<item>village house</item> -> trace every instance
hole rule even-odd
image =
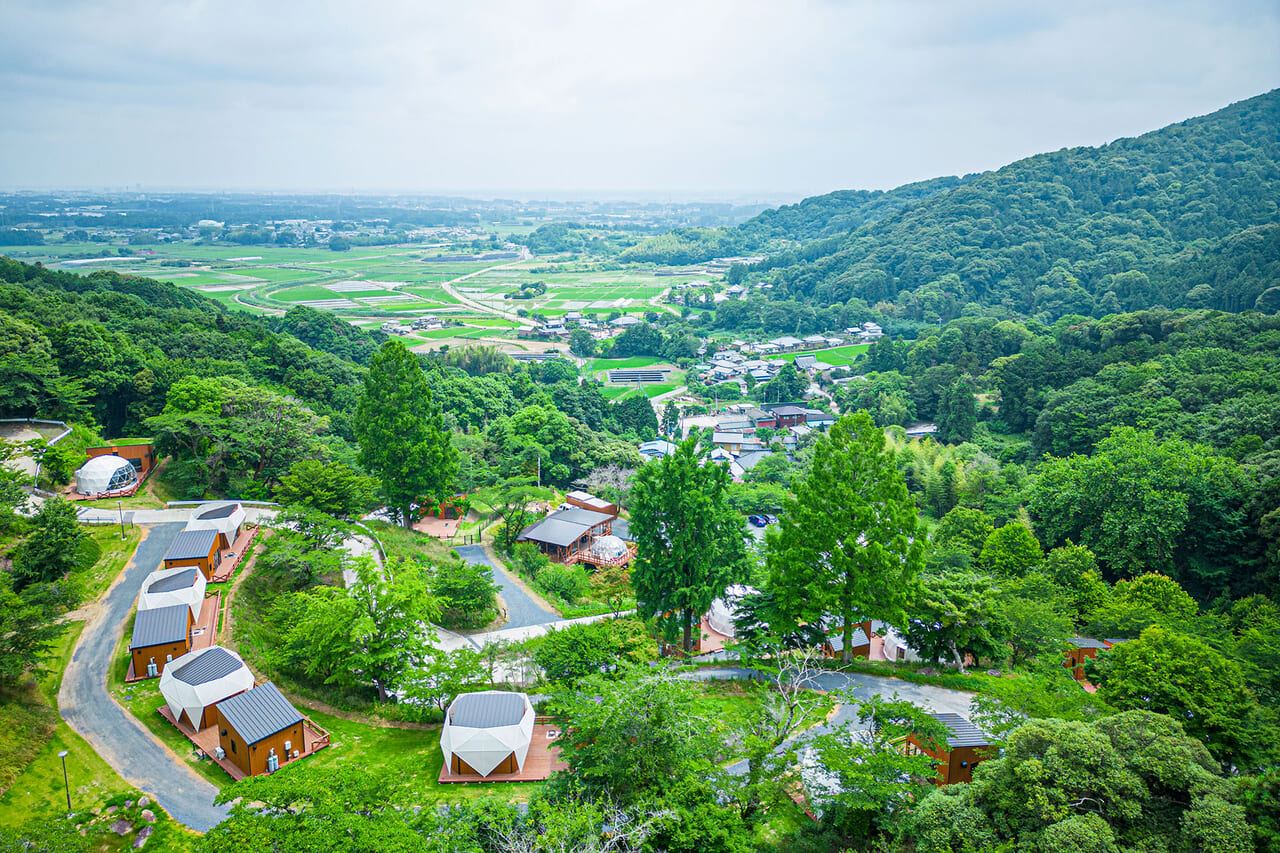
[[[984,733],[962,716],[952,713],[931,713],[930,716],[942,723],[947,728],[946,743],[931,746],[914,735],[907,736],[903,750],[908,754],[923,754],[935,759],[939,773],[933,781],[938,786],[972,782],[973,770],[983,761],[997,756],[998,751]]]
[[[247,776],[256,776],[273,772],[305,751],[304,718],[270,681],[215,704],[215,711],[219,737],[219,745],[225,757]]]

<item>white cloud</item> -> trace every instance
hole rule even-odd
[[[1269,89],[1280,82],[1280,11],[1272,2],[1077,3],[1058,8],[1017,2],[774,2],[763,0],[436,3],[48,2],[10,2],[0,48],[0,184],[15,186],[125,185],[248,188],[425,190],[652,190],[695,195],[700,191],[823,191],[843,187],[887,187],[912,179],[991,168],[1032,153],[1137,134]]]

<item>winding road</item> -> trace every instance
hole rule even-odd
[[[454,549],[466,562],[489,567],[491,576],[501,587],[501,597],[507,608],[507,621],[501,629],[521,628],[561,621],[562,617],[556,613],[545,609],[528,594],[503,567],[496,565],[490,558],[481,545],[464,545]]]
[[[184,528],[184,522],[169,522],[148,527],[132,561],[96,607],[81,636],[66,671],[58,697],[59,710],[64,720],[78,733],[128,782],[153,797],[175,820],[201,833],[225,819],[230,807],[213,805],[219,789],[197,775],[136,719],[115,702],[107,691],[106,681],[116,645],[125,630],[127,618],[146,576],[158,567],[176,534]]]

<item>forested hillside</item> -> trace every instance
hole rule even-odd
[[[803,301],[814,308],[844,305],[907,321],[934,322],[970,313],[1036,317],[1048,323],[1065,314],[1102,315],[1157,306],[1274,311],[1280,306],[1277,224],[1280,205],[1280,91],[1273,91],[1199,118],[1097,148],[1075,148],[1034,156],[970,179],[883,218],[834,237],[816,223],[831,221],[830,195],[759,216],[739,228],[745,247],[767,222],[780,225],[799,246],[753,267],[754,279],[773,284],[770,299]]]
[[[764,211],[736,228],[678,228],[629,248],[619,256],[622,261],[680,264],[701,262],[714,258],[781,250],[818,239],[842,236],[850,231],[885,218],[914,204],[961,185],[964,181],[954,176],[909,184],[887,191],[844,190],[805,199],[797,204]]]

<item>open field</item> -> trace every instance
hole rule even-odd
[[[766,360],[781,361],[793,361],[798,355],[814,355],[818,361],[837,367],[850,365],[872,345],[869,344],[855,344],[827,349],[814,350],[767,357]]]

